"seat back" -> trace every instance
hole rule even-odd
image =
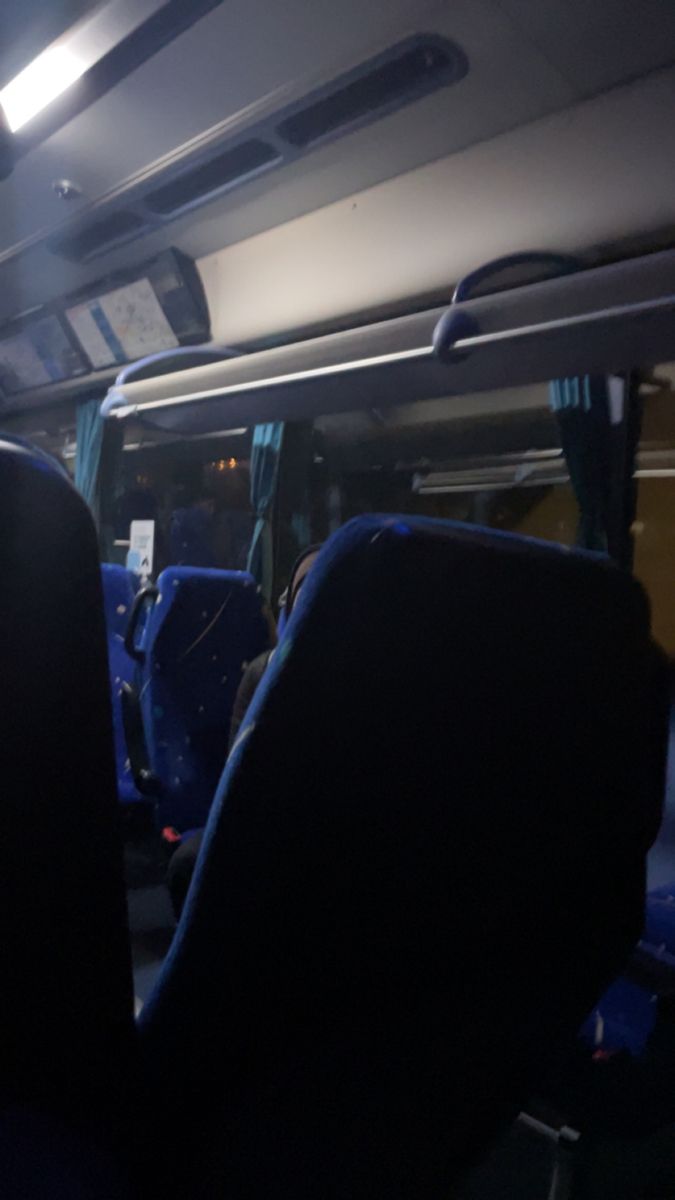
[[[143,658],[141,696],[150,768],[158,782],[158,819],[161,825],[171,825],[180,830],[204,824],[227,754],[230,719],[237,690],[246,664],[269,647],[269,630],[253,578],[246,573],[172,566],[163,572],[157,583],[157,599],[148,616],[142,639]]]
[[[165,1122],[182,1113],[182,1142],[190,1178],[228,1179],[229,1194],[251,1197],[441,1197],[464,1167],[518,1111],[638,940],[642,918],[646,851],[659,823],[665,715],[653,701],[661,662],[650,638],[647,602],[638,584],[594,556],[508,535],[423,519],[363,517],[343,528],[322,551],[254,701],[220,783],[187,904],[158,988],[141,1015],[142,1044],[163,1096]]]
[[[125,684],[131,687],[135,673],[135,665],[125,647],[125,635],[133,604],[137,582],[136,577],[122,565],[103,563],[101,567],[105,618],[106,624],[113,722],[118,794],[119,800],[124,803],[135,802],[141,798],[134,783],[124,731],[122,712],[122,690]]]
[[[3,533],[0,543],[0,698],[3,866],[0,875],[3,969],[0,991],[0,1094],[4,1100],[58,1114],[115,1125],[120,1095],[126,1086],[133,1032],[133,998],[117,808],[111,712],[101,583],[96,536],[90,512],[62,470],[42,453],[3,437],[0,441],[0,505]]]

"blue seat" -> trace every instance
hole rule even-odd
[[[675,883],[668,883],[650,891],[647,898],[645,917],[645,925],[642,938],[643,948],[649,947],[655,955],[661,956],[668,965],[675,968]]]
[[[647,1042],[654,1029],[656,1017],[656,996],[648,989],[625,977],[619,977],[605,992],[582,1027],[580,1037],[596,1052],[613,1053],[624,1050],[637,1057],[644,1052]]]
[[[581,1038],[595,1049],[610,1053],[624,1050],[636,1057],[643,1055],[655,1027],[657,998],[660,994],[675,995],[675,884],[670,883],[652,890],[646,897],[644,928],[631,965],[631,974],[639,978],[618,977],[601,997],[581,1029]]]
[[[422,519],[365,517],[348,524],[323,548],[250,709],[219,786],[187,903],[158,987],[140,1015],[141,1045],[160,1104],[159,1127],[181,1128],[181,1191],[208,1177],[211,1191],[252,1198],[433,1197],[449,1194],[463,1168],[517,1112],[628,956],[641,928],[646,852],[660,821],[664,712],[655,700],[662,661],[650,639],[648,605],[638,584],[597,557],[507,535]]]
[[[211,545],[212,537],[211,521],[205,512],[196,506],[176,510],[173,514],[169,533],[171,561],[178,565],[187,565],[195,568],[210,569],[214,568],[214,553]]]
[[[154,779],[159,827],[170,825],[180,831],[204,825],[227,754],[230,719],[238,687],[246,664],[270,646],[270,632],[253,578],[245,573],[183,567],[166,568],[149,594],[151,606],[135,651],[140,661],[138,680],[149,767]]]
[[[118,797],[122,803],[136,802],[141,799],[133,778],[123,725],[121,696],[123,686],[133,684],[135,665],[125,646],[125,636],[130,617],[137,588],[137,577],[121,565],[103,563],[101,567],[102,575],[104,607],[107,635],[117,775]]]
[[[640,980],[620,976],[609,986],[581,1027],[580,1037],[594,1049],[610,1052],[627,1050],[636,1057],[643,1055],[656,1022],[656,1003],[658,994],[673,995],[675,991],[675,883],[664,883],[661,887],[653,888],[646,898],[644,928],[634,956],[632,971]]]
[[[103,605],[96,532],[88,508],[63,471],[43,453],[0,436],[0,506],[4,530],[0,543],[0,627],[2,827],[3,864],[0,876],[3,970],[0,992],[0,1175],[8,1195],[41,1195],[35,1161],[58,1157],[57,1142],[70,1131],[73,1140],[121,1139],[125,1108],[132,1096],[133,998],[116,790]],[[38,1136],[24,1175],[16,1149],[17,1130],[33,1124],[47,1127],[41,1144]]]

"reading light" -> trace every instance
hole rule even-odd
[[[4,111],[11,132],[15,133],[81,77],[87,68],[86,64],[65,45],[54,45],[40,54],[0,91],[0,105]]]

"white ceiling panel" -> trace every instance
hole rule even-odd
[[[551,250],[595,256],[599,249],[654,230],[675,229],[675,73],[674,68],[433,163],[202,259],[200,266],[209,298],[215,340],[236,342],[264,336],[271,331],[299,328],[445,288],[481,263],[516,250]]]
[[[675,57],[675,4],[670,0],[457,0],[286,0],[227,0],[23,160],[0,191],[0,319],[98,279],[109,270],[136,263],[172,243],[199,257],[242,241],[354,196],[339,212],[371,214],[374,202],[368,189],[437,160],[447,160],[447,171],[417,176],[422,193],[411,202],[421,215],[432,203],[435,218],[445,210],[463,249],[477,249],[471,230],[480,228],[483,248],[506,241],[529,242],[522,227],[540,190],[546,192],[545,211],[558,217],[561,240],[570,240],[575,218],[555,198],[556,158],[563,162],[571,141],[588,135],[574,108],[579,99]],[[154,233],[80,267],[48,253],[43,239],[103,203],[124,205],[127,190],[150,176],[165,160],[182,154],[223,121],[236,131],[416,31],[438,33],[457,41],[470,59],[466,79],[238,189]],[[616,128],[614,146],[595,145],[585,164],[584,191],[607,169],[620,214],[631,207],[618,221],[607,208],[602,216],[607,228],[634,229],[633,192],[642,186],[644,224],[667,191],[668,167],[650,180],[636,179],[629,152],[623,157],[627,191],[616,173],[623,131]],[[549,136],[561,138],[561,151],[536,139],[531,159],[509,161],[512,132],[565,109],[570,112]],[[405,266],[414,255],[408,232],[410,185],[403,182],[400,195],[407,196],[399,223],[381,225],[391,231],[391,252]],[[663,113],[654,126],[651,111],[641,102],[638,132],[631,127],[628,143],[663,135]],[[82,186],[83,196],[68,206],[55,197],[51,182],[66,177]],[[453,257],[443,248],[445,278],[453,279]],[[286,266],[285,233],[274,243]],[[477,160],[484,163],[478,184],[472,166]],[[346,231],[360,223],[343,215]],[[543,236],[534,221],[532,238]]]
[[[233,129],[251,123],[250,106],[259,114],[273,111],[412,33],[437,32],[458,41],[470,59],[469,76],[458,85],[347,138],[333,156],[334,163],[350,172],[347,192],[570,103],[576,95],[540,52],[523,45],[517,28],[490,0],[457,0],[453,5],[432,0],[383,0],[363,6],[359,0],[312,0],[286,0],[282,6],[265,0],[228,0],[70,123],[19,164],[10,180],[0,188],[0,245],[6,249],[76,213],[75,205],[66,211],[49,186],[54,178],[73,178],[82,188],[82,200],[74,202],[78,211],[205,133],[217,123],[231,120]],[[331,200],[341,185],[334,179]],[[19,192],[21,204],[11,203]]]

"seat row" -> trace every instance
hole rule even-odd
[[[137,590],[137,578],[121,566],[104,564],[102,569],[119,799],[125,804],[152,798],[159,827],[172,826],[180,832],[204,824],[226,757],[232,707],[245,665],[270,646],[270,631],[253,578],[247,573],[171,566],[160,575],[156,585]]]
[[[138,593],[136,576],[121,566],[102,565],[110,669],[119,798],[124,804],[153,797],[160,826],[170,825],[181,833],[204,825],[225,760],[232,704],[245,664],[269,646],[269,634],[252,578],[245,573],[174,567],[164,572],[155,586]],[[675,914],[674,885],[651,894],[647,899],[646,922],[638,954],[652,962],[656,976],[651,987],[642,979],[618,978],[602,996],[581,1029],[581,1037],[597,1053],[610,1054],[623,1050],[639,1056],[654,1028],[658,987],[675,990]],[[134,712],[139,725],[134,736]]]
[[[659,657],[650,638],[648,606],[638,584],[596,558],[488,531],[414,518],[363,517],[342,529],[321,552],[218,783],[190,896],[160,978],[134,1033],[129,941],[124,902],[102,600],[95,533],[86,507],[63,474],[23,447],[0,445],[0,507],[8,534],[0,543],[0,673],[4,696],[2,753],[4,869],[0,878],[6,972],[0,999],[0,1169],[9,1195],[218,1195],[285,1200],[445,1196],[539,1086],[639,937],[643,917],[645,856],[659,826],[666,722]],[[235,600],[202,607],[201,625],[166,657],[150,626],[172,602],[162,579],[153,605],[136,625],[141,691],[163,709],[168,692],[152,690],[196,654]],[[181,1155],[156,1156],[167,1128],[180,1131]]]

